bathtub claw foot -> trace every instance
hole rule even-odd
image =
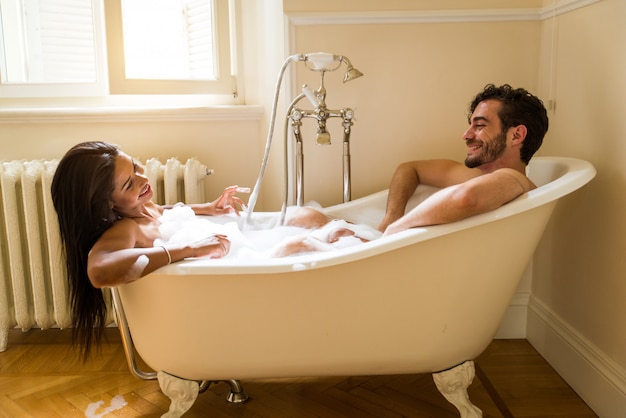
[[[459,365],[450,369],[437,373],[433,373],[433,379],[438,389],[447,400],[451,403],[459,410],[461,418],[482,418],[482,411],[470,402],[467,389],[472,382],[475,375],[474,361],[467,361]]]
[[[249,398],[244,388],[241,384],[239,380],[226,380],[224,381],[204,381],[200,382],[199,387],[199,393],[203,393],[209,388],[212,383],[218,383],[223,382],[229,385],[230,391],[226,399],[226,401],[232,404],[241,404],[247,402]]]
[[[227,398],[227,402],[235,404],[241,404],[246,402],[249,398],[245,390],[241,384],[238,380],[228,380],[224,381],[230,386],[230,392]]]
[[[163,393],[170,398],[171,402],[169,409],[161,418],[180,418],[185,412],[189,410],[196,400],[199,392],[199,386],[198,382],[189,380],[182,379],[164,372],[159,371],[157,376],[160,387]]]

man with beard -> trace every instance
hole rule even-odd
[[[525,174],[526,166],[541,144],[548,127],[547,112],[541,100],[522,88],[515,89],[506,84],[499,87],[489,83],[473,100],[468,111],[469,128],[462,135],[468,149],[465,164],[449,160],[426,160],[406,162],[399,165],[393,176],[389,190],[386,213],[378,228],[387,235],[414,227],[447,223],[495,209],[536,187]],[[420,183],[441,189],[405,214],[406,205]]]

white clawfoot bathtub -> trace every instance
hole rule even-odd
[[[566,158],[534,157],[529,167],[529,175],[539,187],[494,211],[446,225],[417,228],[357,246],[334,251],[279,259],[255,260],[245,264],[235,260],[191,260],[169,265],[117,290],[136,350],[149,366],[158,372],[163,390],[173,399],[169,416],[179,416],[192,405],[198,392],[198,381],[284,377],[433,373],[439,390],[459,409],[462,417],[482,417],[480,410],[469,402],[466,390],[473,377],[473,361],[487,346],[493,338],[558,199],[588,183],[595,175],[594,167],[585,161]],[[384,214],[386,190],[351,202],[328,208],[328,213],[353,221],[376,226]]]

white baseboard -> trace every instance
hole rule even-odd
[[[616,363],[593,344],[552,311],[538,299],[531,297],[528,306],[527,339],[540,354],[596,413],[602,418],[626,418],[626,370]]]
[[[517,292],[513,297],[497,332],[495,336],[496,339],[525,339],[527,330],[527,317],[529,298],[529,293],[521,293]]]

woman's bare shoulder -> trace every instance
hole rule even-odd
[[[134,230],[138,227],[137,222],[136,222],[131,218],[122,218],[118,220],[109,228],[108,232],[109,231],[113,231],[117,232],[122,231],[129,231]]]
[[[94,248],[110,249],[129,248],[135,247],[140,230],[138,224],[129,218],[122,218],[116,222],[103,233],[94,246]]]

